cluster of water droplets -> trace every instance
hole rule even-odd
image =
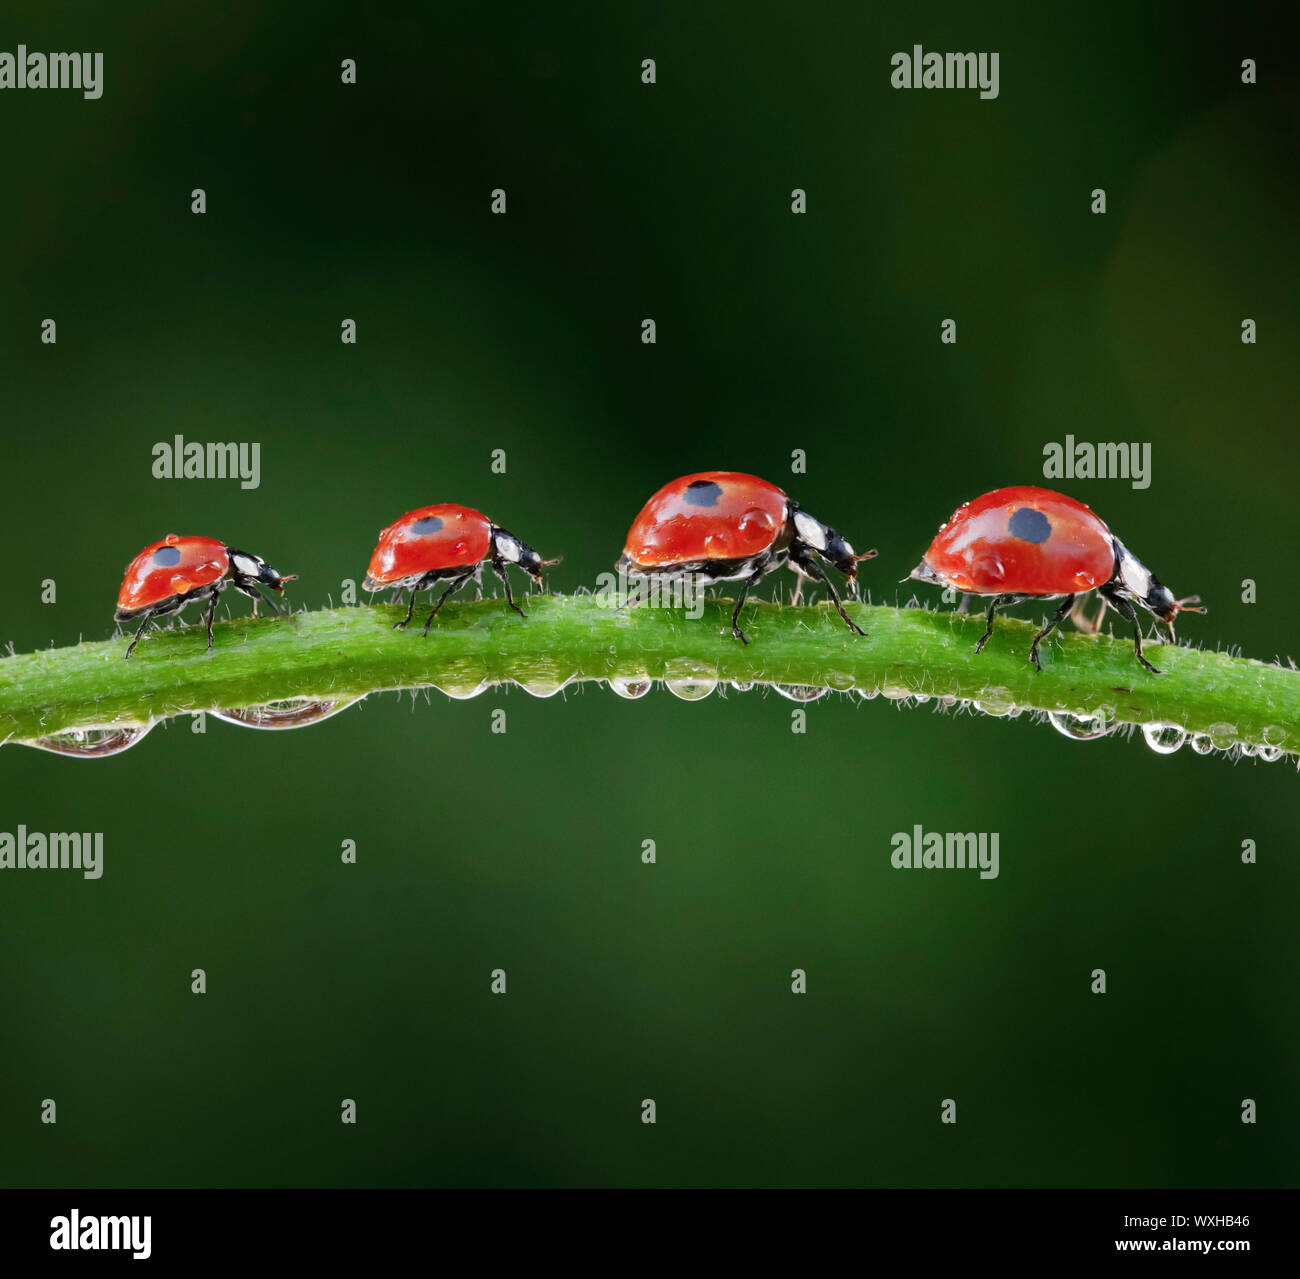
[[[1073,741],[1090,741],[1140,728],[1142,738],[1154,753],[1172,755],[1186,745],[1199,756],[1217,752],[1273,763],[1283,758],[1286,733],[1275,725],[1263,729],[1262,742],[1242,742],[1233,724],[1215,723],[1203,732],[1192,733],[1171,722],[1155,722],[1137,726],[1119,722],[1114,706],[1044,712],[1018,705],[1009,688],[990,686],[974,699],[932,695],[896,684],[863,688],[846,672],[831,672],[823,682],[813,685],[722,678],[716,664],[678,656],[664,661],[661,674],[653,677],[643,671],[608,675],[603,681],[620,699],[637,700],[646,696],[657,682],[682,701],[702,701],[718,690],[742,693],[769,689],[793,703],[810,704],[833,694],[869,701],[879,697],[900,706],[921,706],[933,701],[938,711],[973,712],[1012,720],[1028,712],[1034,719],[1047,721],[1061,734]],[[261,730],[282,731],[320,723],[363,701],[365,694],[332,698],[304,697],[281,700],[250,708],[212,709],[204,712],[226,723]],[[103,758],[124,752],[143,740],[154,724],[67,730],[21,744],[75,758]],[[536,698],[552,698],[579,678],[578,670],[548,657],[533,658],[528,671],[509,681]],[[472,700],[494,685],[485,667],[471,665],[422,688],[438,690],[453,700]],[[609,665],[612,671],[616,654],[611,650]]]
[[[699,701],[720,687],[741,693],[768,688],[790,701],[807,704],[833,694],[854,695],[865,702],[880,697],[902,706],[920,706],[932,702],[939,711],[971,711],[999,718],[1015,719],[1027,713],[1037,720],[1045,720],[1062,735],[1074,741],[1094,741],[1117,733],[1130,734],[1137,728],[1148,747],[1157,754],[1171,755],[1187,744],[1197,754],[1223,753],[1238,758],[1252,758],[1275,763],[1287,753],[1277,742],[1285,741],[1285,731],[1272,725],[1263,730],[1263,744],[1241,743],[1237,730],[1228,723],[1214,724],[1205,733],[1189,733],[1185,728],[1165,721],[1138,725],[1120,722],[1112,705],[1076,711],[1057,710],[1044,712],[1017,704],[1011,690],[998,686],[986,689],[975,700],[946,695],[936,697],[900,686],[859,688],[850,674],[832,674],[823,685],[814,686],[720,679],[716,669],[683,658],[665,664],[662,686],[682,700]],[[615,695],[634,701],[647,695],[657,682],[649,674],[610,676],[606,682]]]

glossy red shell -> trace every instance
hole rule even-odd
[[[477,510],[454,504],[435,504],[408,512],[382,531],[369,563],[368,576],[374,583],[381,585],[432,571],[477,564],[491,553],[491,522]]]
[[[961,507],[941,529],[924,556],[924,563],[957,590],[977,594],[1067,595],[1086,591],[1102,585],[1113,576],[1115,554],[1109,529],[1086,505],[1054,491],[1031,486],[1013,486],[988,493]]]
[[[787,520],[788,502],[785,494],[777,487],[757,477],[743,473],[713,471],[686,475],[664,486],[648,500],[629,530],[623,555],[639,567],[660,568],[693,561],[744,559],[767,550],[781,536]]]
[[[147,607],[174,596],[186,594],[224,578],[230,567],[227,551],[223,542],[203,537],[185,537],[169,534],[165,539],[145,547],[128,566],[119,592],[118,610],[135,610]]]

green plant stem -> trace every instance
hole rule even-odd
[[[1221,745],[1242,744],[1300,752],[1300,671],[1194,648],[1147,645],[1150,658],[1167,673],[1157,678],[1138,667],[1129,638],[1062,634],[1043,646],[1044,671],[1038,674],[1026,659],[1033,625],[1003,616],[983,654],[973,652],[984,618],[915,608],[847,605],[867,636],[853,636],[830,608],[747,604],[742,622],[752,642],[746,647],[729,636],[730,602],[709,601],[696,621],[680,610],[644,607],[614,610],[594,596],[543,596],[526,600],[527,620],[512,614],[501,599],[447,604],[424,639],[421,609],[406,633],[389,629],[403,611],[397,606],[354,607],[221,623],[210,652],[200,625],[154,633],[124,662],[126,638],[0,658],[0,739],[31,740],[69,730],[148,723],[201,710],[243,708],[294,698],[345,700],[380,690],[433,685],[460,697],[479,687],[513,681],[535,692],[551,692],[569,680],[731,681],[919,694],[977,702],[996,712],[1014,708],[1089,716],[1102,712],[1122,724],[1172,723]]]

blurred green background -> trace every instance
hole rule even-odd
[[[955,505],[994,486],[1038,481],[1048,441],[1150,441],[1154,482],[1068,482],[1172,588],[1210,603],[1182,635],[1266,659],[1295,653],[1297,81],[1274,10],[1213,4],[1043,8],[957,5],[268,6],[243,2],[178,6],[7,3],[0,48],[104,51],[104,94],[0,93],[4,628],[19,651],[109,636],[120,571],[140,547],[170,531],[222,536],[299,575],[292,600],[319,607],[362,574],[378,528],[411,506],[452,499],[479,507],[563,563],[553,587],[568,591],[610,568],[639,504],[673,475],[717,466],[761,473],[881,558],[863,571],[875,601],[909,598],[896,584]],[[105,832],[105,877],[6,873],[0,880],[0,1180],[4,1185],[1255,1185],[1297,1182],[1296,769],[1147,750],[1140,740],[1073,743],[1044,726],[825,699],[796,737],[784,699],[733,693],[688,705],[661,691],[630,704],[592,686],[541,702],[516,689],[462,703],[387,694],[314,729],[278,735],[174,721],[125,756],[88,764],[11,746],[0,751],[0,828]],[[153,480],[151,446],[174,435],[262,442],[262,486]],[[912,828],[1000,832],[1000,878],[893,871],[889,836]],[[912,48],[1000,51],[1001,96],[891,89],[890,55]],[[492,188],[507,189],[508,215],[489,215]]]

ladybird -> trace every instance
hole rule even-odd
[[[1087,633],[1098,632],[1108,605],[1134,627],[1135,657],[1148,672],[1161,674],[1143,655],[1142,630],[1135,605],[1140,605],[1165,624],[1173,641],[1175,616],[1181,611],[1203,613],[1196,595],[1178,600],[1124,545],[1088,506],[1063,494],[1033,486],[1014,486],[992,491],[961,506],[941,528],[910,578],[948,587],[967,594],[993,597],[987,611],[987,627],[975,650],[978,654],[991,636],[997,610],[1029,598],[1064,599],[1052,619],[1034,636],[1029,658],[1040,672],[1039,644],[1069,616]],[[1091,622],[1083,616],[1082,601],[1094,589],[1101,600],[1101,610]]]
[[[805,579],[824,583],[842,619],[854,634],[865,634],[846,614],[840,595],[818,561],[824,560],[846,575],[848,585],[856,591],[857,562],[875,557],[874,549],[858,555],[842,536],[804,511],[777,486],[752,475],[721,470],[685,475],[664,486],[649,499],[631,526],[617,568],[632,578],[665,583],[679,581],[699,587],[726,581],[743,582],[730,622],[733,637],[749,643],[737,621],[749,590],[767,574],[787,564],[799,577],[796,601]]]
[[[542,560],[535,550],[473,508],[452,504],[436,504],[412,510],[381,531],[363,585],[365,591],[409,589],[410,599],[406,617],[391,627],[403,631],[411,620],[417,592],[429,589],[441,579],[450,582],[433,607],[422,633],[427,636],[434,618],[447,598],[471,579],[476,583],[478,599],[482,597],[481,582],[482,566],[487,561],[504,586],[508,605],[522,617],[527,616],[512,597],[506,566],[515,564],[542,586],[542,568],[559,563],[560,559]]]
[[[281,575],[258,556],[235,549],[213,538],[171,535],[144,548],[129,564],[120,589],[115,616],[117,622],[140,620],[140,626],[124,654],[128,659],[153,619],[178,612],[192,602],[208,599],[206,623],[208,648],[212,648],[214,616],[218,597],[228,582],[253,600],[253,614],[256,618],[258,600],[279,608],[257,589],[260,584],[282,593],[286,582],[296,579],[296,575]]]

